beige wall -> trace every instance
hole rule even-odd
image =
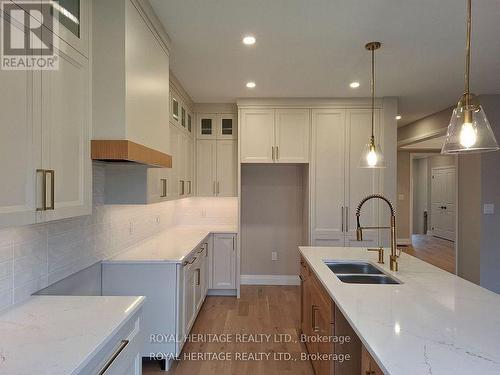
[[[411,235],[410,220],[410,201],[411,197],[410,192],[410,153],[406,151],[399,151],[397,155],[397,193],[398,197],[397,202],[397,237],[399,241],[410,239]]]
[[[305,167],[298,165],[242,165],[241,191],[241,275],[297,275],[299,262],[298,246],[303,243],[303,231],[304,191],[303,176]],[[278,251],[278,261],[272,261],[271,257],[272,251]]]
[[[398,129],[398,133],[397,138],[399,147],[423,139],[446,134],[447,126],[450,120],[453,109],[453,107],[449,107],[444,110],[407,125]]]

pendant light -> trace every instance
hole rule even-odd
[[[495,151],[500,149],[485,113],[476,96],[470,92],[469,86],[471,53],[471,21],[472,15],[471,0],[468,0],[467,21],[466,60],[465,83],[465,91],[453,113],[448,128],[445,142],[441,152],[443,154],[472,153]]]
[[[381,42],[371,42],[365,45],[365,48],[371,52],[371,136],[369,141],[366,145],[361,157],[359,166],[362,168],[383,168],[385,167],[383,154],[380,145],[375,143],[374,128],[375,106],[375,50],[378,50],[381,46]]]

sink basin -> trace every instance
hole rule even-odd
[[[384,274],[379,275],[353,274],[340,274],[336,276],[344,283],[359,284],[400,284],[400,282]]]
[[[330,270],[336,274],[362,274],[379,275],[383,275],[383,272],[371,264],[367,262],[326,262],[326,264],[330,269]]]

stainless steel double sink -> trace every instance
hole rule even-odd
[[[362,261],[326,261],[324,262],[333,273],[344,283],[357,284],[402,284],[398,280],[386,274],[368,262]]]

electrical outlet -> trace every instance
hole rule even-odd
[[[405,195],[403,194],[399,194],[398,196],[398,200],[400,201],[404,201],[405,199]]]
[[[483,205],[483,213],[486,215],[494,215],[494,204],[490,203],[488,203]]]
[[[134,224],[133,220],[130,220],[129,223],[129,235],[132,235],[134,231]]]
[[[272,254],[272,261],[277,261],[278,259],[278,253],[275,251],[273,251]]]

